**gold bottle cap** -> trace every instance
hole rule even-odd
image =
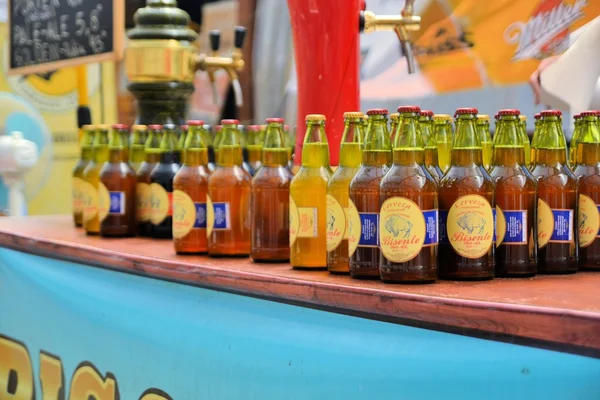
[[[133,125],[131,129],[133,130],[131,131],[145,131],[147,130],[147,126],[145,125]]]
[[[400,114],[397,112],[395,113],[390,114],[390,118],[392,121],[396,121],[399,120]]]
[[[519,120],[522,121],[527,121],[527,116],[525,115],[521,115],[523,114],[519,115]]]
[[[342,115],[344,119],[349,118],[363,118],[364,114],[361,112],[346,112]]]
[[[95,129],[95,126],[90,124],[85,124],[87,125],[83,125],[81,129],[87,131]]]
[[[95,126],[97,127],[96,128],[100,130],[110,130],[111,126],[107,124],[99,124]]]
[[[482,114],[478,114],[477,116],[477,120],[482,121],[490,122],[490,118],[489,115]]]
[[[446,114],[434,114],[433,118],[435,122],[436,121],[452,121],[452,117],[450,115]]]
[[[319,114],[310,114],[306,116],[305,121],[325,121],[326,118],[325,115]]]

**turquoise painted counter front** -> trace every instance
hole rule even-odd
[[[328,312],[138,276],[36,256],[0,247],[0,374],[0,399],[17,399],[19,394],[27,393],[27,371],[23,370],[15,388],[12,354],[21,343],[29,354],[36,399],[59,399],[53,393],[41,392],[40,354],[49,354],[62,365],[64,399],[76,399],[84,379],[73,385],[79,367],[92,367],[102,379],[115,381],[114,389],[103,392],[96,400],[119,399],[287,399],[600,399],[600,359],[422,329]]]

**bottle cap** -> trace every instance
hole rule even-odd
[[[400,114],[397,112],[395,113],[390,114],[390,118],[391,120],[395,121],[399,120]]]
[[[519,115],[519,120],[522,122],[526,122],[527,120],[527,116],[522,114]]]
[[[189,129],[189,125],[187,124],[183,124],[185,125],[181,125],[180,128],[184,131],[188,131]]]
[[[267,123],[268,124],[274,123],[277,124],[282,124],[284,123],[284,119],[282,118],[268,118],[265,120]]]
[[[260,126],[258,125],[250,125],[248,126],[247,127],[247,131],[257,132],[260,131]]]
[[[222,121],[221,119],[221,124],[224,125],[238,125],[239,123],[240,122],[236,119],[223,119]]]
[[[520,115],[520,111],[516,109],[501,109],[503,110],[499,110],[497,114],[499,116],[518,116]]]
[[[188,122],[187,120],[187,125],[192,126],[202,126],[204,125],[204,121],[202,120],[189,120]]]
[[[113,124],[112,127],[112,129],[117,130],[129,130],[129,125],[123,124]]]
[[[362,112],[357,111],[353,112],[346,112],[342,115],[344,119],[349,118],[363,118],[364,114]]]
[[[96,125],[96,128],[100,130],[108,130],[110,129],[110,125],[106,124],[100,124]]]
[[[310,115],[306,115],[305,119],[307,122],[310,121],[314,121],[318,122],[321,121],[325,121],[325,115],[319,114],[308,114]]]
[[[416,106],[401,106],[396,110],[400,113],[420,113],[421,111],[420,107]]]
[[[478,109],[476,108],[458,108],[455,112],[455,116],[458,115],[474,114],[478,114]]]
[[[177,126],[174,124],[170,124],[171,123],[167,124],[163,124],[162,128],[164,129],[162,130],[173,130],[177,129]]]
[[[535,120],[539,120],[541,118],[541,114],[540,113],[536,113],[534,116],[534,117]]]
[[[146,125],[142,125],[136,124],[138,125],[133,125],[131,129],[134,131],[143,131],[147,130],[147,126]]]
[[[436,121],[451,121],[452,119],[452,117],[450,115],[446,114],[434,114],[433,118],[435,122]]]
[[[388,110],[386,109],[371,109],[367,111],[367,115],[386,115],[388,114]]]
[[[151,124],[153,125],[148,125],[148,129],[153,130],[160,130],[162,129],[162,125],[156,124]]]
[[[434,115],[433,111],[429,110],[421,110],[420,112],[421,116],[431,117],[435,116]]]
[[[83,130],[90,130],[94,129],[94,125],[88,124],[84,125],[82,127]]]
[[[543,117],[549,117],[554,116],[558,117],[562,116],[562,112],[558,110],[544,110],[539,114]]]
[[[599,116],[599,112],[594,110],[586,110],[588,111],[584,111],[579,114],[580,117]]]
[[[284,130],[287,131],[289,130],[289,126],[288,125],[284,125]]]

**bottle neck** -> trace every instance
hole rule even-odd
[[[356,168],[359,167],[362,161],[362,148],[363,124],[361,118],[351,118],[346,120],[344,131],[340,148],[340,167]]]
[[[600,128],[598,125],[598,117],[585,116],[580,122],[580,133],[575,144],[576,148],[576,161],[578,165],[590,165],[597,166],[600,162]]]
[[[324,122],[318,121],[308,121],[302,151],[302,166],[314,168],[317,167],[329,167],[329,149],[324,127]]]
[[[494,140],[493,165],[506,166],[525,165],[525,156],[524,149],[521,137],[521,132],[522,128],[517,116],[505,116],[500,118],[498,124]]]
[[[368,130],[364,141],[362,161],[364,165],[378,166],[389,165],[391,161],[391,145],[387,125],[387,119],[385,115],[373,115],[369,117]]]
[[[258,158],[258,161],[262,161],[262,165],[269,167],[285,166],[288,162],[288,151],[285,145],[283,124],[271,122],[267,126],[264,141],[259,145],[255,145],[257,149],[255,150],[261,158]],[[251,150],[249,145],[248,151],[249,153],[249,159],[250,161]]]
[[[482,165],[482,149],[479,135],[476,131],[475,120],[475,115],[459,115],[456,122],[456,131],[451,154],[451,164],[454,166],[473,166],[473,164],[480,166]]]
[[[424,164],[424,152],[423,131],[427,135],[432,136],[426,121],[419,121],[419,116],[415,113],[401,113],[401,122],[396,133],[393,154],[393,159],[395,164],[401,164],[410,165],[415,163]]]

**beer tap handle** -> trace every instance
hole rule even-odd
[[[234,29],[234,47],[237,49],[241,49],[243,46],[247,31],[246,27],[240,26],[236,26]]]
[[[414,13],[414,6],[415,0],[406,0],[405,5],[401,13],[402,16],[412,16]]]
[[[209,33],[209,37],[211,50],[213,54],[215,54],[219,51],[220,45],[220,31],[216,30],[211,30]]]

